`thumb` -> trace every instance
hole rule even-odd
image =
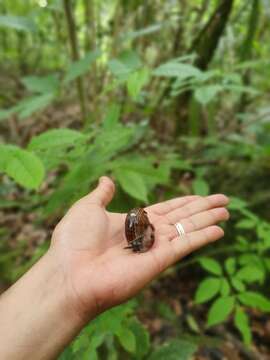
[[[92,203],[98,204],[99,205],[105,207],[109,204],[112,199],[114,195],[115,190],[115,186],[113,182],[109,177],[103,176],[99,179],[99,181],[98,186],[87,196],[88,200]]]

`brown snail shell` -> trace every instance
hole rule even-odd
[[[125,224],[125,233],[128,245],[125,249],[132,249],[133,252],[145,252],[151,248],[155,240],[154,235],[154,227],[150,222],[148,218],[147,213],[143,208],[137,208],[130,210],[126,217]]]

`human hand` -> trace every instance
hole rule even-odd
[[[150,281],[161,272],[188,254],[199,248],[220,238],[224,235],[223,230],[216,224],[229,218],[229,214],[225,207],[228,203],[228,198],[221,194],[204,197],[198,196],[188,196],[177,198],[144,208],[146,209],[150,222],[155,226],[155,241],[153,247],[147,252],[138,254],[124,248],[127,244],[124,233],[125,214],[107,212],[106,207],[113,197],[115,189],[113,182],[108,177],[102,177],[96,189],[88,195],[76,202],[57,226],[53,234],[52,243],[50,250],[57,258],[62,268],[65,284],[66,297],[79,316],[86,322],[99,313],[132,297]],[[181,223],[187,233],[180,238],[174,225],[177,221]]]

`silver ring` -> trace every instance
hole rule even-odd
[[[175,226],[180,237],[185,236],[185,231],[181,223],[180,224],[179,222],[175,224]]]

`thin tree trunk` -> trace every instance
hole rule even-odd
[[[260,13],[260,0],[253,0],[252,6],[251,6],[247,32],[244,41],[240,50],[240,58],[241,62],[248,60],[252,58],[253,42],[255,38],[258,28]],[[243,112],[248,104],[249,97],[247,93],[243,93],[241,96],[238,108],[238,112]],[[250,71],[248,68],[243,75],[243,86],[250,86]]]
[[[195,52],[197,56],[195,60],[194,65],[202,70],[206,70],[212,60],[220,39],[223,34],[231,12],[234,0],[221,0],[219,6],[217,7],[207,23],[195,39],[190,49],[190,53]],[[178,110],[177,108],[178,120],[176,126],[176,133],[187,132],[188,126],[188,121],[190,105],[189,105],[192,98],[192,92],[188,92],[181,95],[178,99]],[[200,129],[200,117],[198,114],[197,119],[198,123],[196,127],[194,116],[192,127]]]
[[[222,0],[220,4],[214,12],[209,20],[205,26],[194,41],[191,48],[191,52],[196,52],[197,56],[195,63],[197,67],[203,70],[207,69],[207,68],[213,57],[218,44],[222,34],[223,34],[231,12],[233,4],[233,0]]]
[[[78,61],[80,57],[79,56],[79,52],[77,39],[76,34],[76,26],[75,21],[73,15],[71,4],[71,0],[63,0],[64,9],[66,18],[69,38],[69,40],[71,51],[71,57],[73,61]],[[78,77],[77,80],[77,88],[79,100],[80,102],[81,112],[83,119],[86,119],[86,106],[85,95],[83,85],[83,81],[82,77]]]

